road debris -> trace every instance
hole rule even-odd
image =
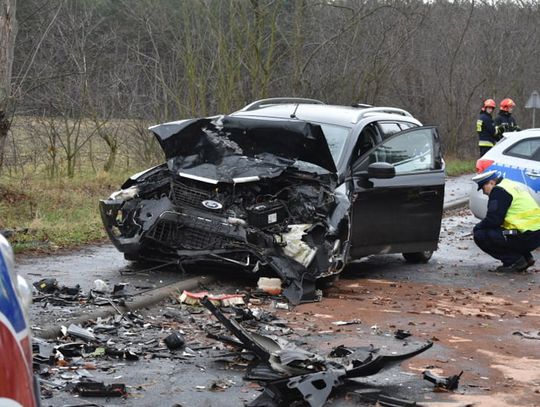
[[[127,392],[125,384],[118,383],[107,385],[101,382],[84,381],[76,384],[74,388],[74,392],[78,393],[81,397],[123,397],[127,396]]]
[[[409,400],[393,397],[383,394],[380,389],[359,389],[352,392],[349,392],[348,395],[352,400],[359,402],[366,402],[375,403],[376,406],[387,407],[419,407],[423,406],[415,401]]]
[[[535,339],[540,340],[540,331],[528,331],[524,332],[520,331],[515,331],[517,332],[513,332],[513,335],[517,335],[521,336],[526,339]]]
[[[94,282],[94,290],[100,293],[110,293],[113,291],[112,290],[109,284],[104,281],[100,279],[96,279]]]
[[[262,393],[248,405],[252,407],[261,406],[277,406],[286,405],[298,401],[304,401],[312,407],[323,406],[334,389],[345,384],[350,384],[350,379],[360,377],[373,375],[402,361],[424,352],[432,346],[431,342],[416,344],[410,343],[405,353],[388,355],[380,353],[378,349],[371,349],[370,351],[352,350],[348,357],[353,355],[358,358],[351,361],[338,358],[328,359],[301,348],[283,338],[267,336],[247,331],[238,321],[226,317],[208,297],[199,300],[241,343],[240,347],[254,354],[257,360],[253,360],[247,377],[251,380],[260,380],[265,382],[265,387]]]
[[[33,284],[36,289],[41,292],[46,293],[51,293],[55,292],[58,288],[58,283],[57,279],[53,278],[45,278]]]
[[[169,350],[175,350],[183,348],[185,345],[185,340],[183,335],[179,332],[175,331],[168,336],[163,340],[165,344]]]
[[[257,284],[258,289],[271,295],[277,295],[281,294],[282,290],[282,283],[281,279],[277,278],[260,277]]]
[[[394,336],[397,339],[404,339],[411,336],[412,335],[410,331],[409,330],[405,330],[399,329],[395,331]]]
[[[436,388],[440,389],[453,390],[457,389],[461,375],[463,374],[463,370],[457,375],[450,376],[444,377],[436,375],[428,370],[423,372],[423,378],[428,381],[434,384]]]
[[[67,334],[72,336],[75,337],[80,338],[88,342],[93,341],[95,341],[96,338],[94,334],[88,330],[74,324],[71,324],[67,329]]]
[[[352,319],[354,320],[344,321],[338,321],[332,322],[333,325],[340,326],[352,325],[357,324],[361,324],[361,321],[358,319]]]
[[[205,291],[196,293],[190,292],[184,290],[178,299],[181,303],[194,306],[195,305],[200,305],[200,300],[205,297],[206,297],[215,304],[225,306],[241,305],[245,304],[244,300],[243,295],[239,294],[211,294]]]

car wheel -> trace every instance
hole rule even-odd
[[[316,281],[316,284],[317,288],[322,289],[328,289],[332,287],[339,280],[340,274],[338,273],[339,274],[334,274],[321,278]]]
[[[138,253],[124,253],[124,256],[125,260],[130,261],[136,262],[141,260],[139,259],[141,259]]]
[[[402,254],[406,261],[410,263],[427,263],[430,259],[432,256],[433,252],[431,251],[424,251],[420,252],[404,253]]]

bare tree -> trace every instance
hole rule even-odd
[[[16,0],[0,0],[0,170],[3,165],[4,150],[7,137],[11,124],[11,119],[9,115],[11,88],[12,65],[13,67],[15,39],[17,34],[16,11]]]

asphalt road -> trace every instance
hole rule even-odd
[[[269,309],[287,320],[292,331],[283,337],[302,342],[304,347],[324,355],[336,345],[359,346],[372,344],[382,348],[397,346],[390,334],[398,328],[411,330],[414,340],[432,340],[435,344],[431,350],[383,373],[361,380],[360,387],[378,387],[388,394],[434,405],[438,402],[454,402],[461,406],[471,402],[487,406],[540,405],[540,341],[519,336],[513,332],[539,331],[540,323],[540,273],[533,267],[524,273],[505,275],[487,272],[497,266],[497,262],[480,252],[473,243],[470,232],[476,220],[464,209],[443,220],[439,249],[428,264],[408,265],[399,255],[373,256],[349,266],[335,285],[326,291],[322,302],[302,305],[290,311]],[[143,318],[151,323],[142,331],[124,332],[125,336],[116,341],[137,343],[167,336],[171,329],[180,329],[185,333],[188,345],[197,350],[180,359],[159,358],[134,361],[95,361],[96,369],[87,371],[93,379],[111,383],[122,382],[129,386],[130,396],[126,399],[86,399],[100,405],[237,406],[256,397],[261,388],[243,380],[245,367],[219,363],[211,357],[224,346],[207,338],[201,328],[213,320],[206,314],[189,314],[177,304],[166,301],[151,309],[141,311]],[[144,271],[126,263],[111,246],[102,246],[67,255],[19,258],[18,271],[32,281],[52,275],[65,285],[80,284],[85,291],[91,288],[95,279],[100,278],[112,283],[126,282],[136,290],[144,290],[180,279],[182,275],[175,269]],[[77,307],[52,306],[35,303],[30,311],[35,327],[56,323],[68,324]],[[423,380],[420,373],[427,368],[444,376],[464,372],[458,390],[450,393],[434,392],[431,384]],[[230,292],[254,285],[254,280],[228,274],[208,288],[213,292]],[[81,405],[85,401],[66,391],[54,390],[50,399],[44,400],[43,406]],[[352,389],[342,389],[327,404],[334,406],[359,405],[346,394]],[[73,375],[65,371],[55,371],[50,377],[60,383],[71,382]],[[360,319],[360,324],[336,327],[332,321]],[[181,312],[174,322],[164,320],[163,314]],[[470,186],[457,183],[466,192]]]

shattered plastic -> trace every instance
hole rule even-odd
[[[410,343],[406,352],[391,355],[379,354],[379,350],[373,348],[368,351],[362,350],[346,350],[341,346],[327,358],[305,350],[282,338],[274,338],[249,332],[237,321],[226,317],[206,296],[201,302],[241,343],[243,348],[252,352],[259,359],[251,368],[248,375],[249,379],[265,381],[266,385],[260,396],[248,405],[252,407],[259,406],[285,406],[296,401],[303,401],[312,407],[323,406],[333,390],[345,384],[352,384],[349,379],[374,375],[403,361],[419,354],[432,347],[433,342],[426,342],[419,344]],[[332,355],[345,355],[349,358],[347,364],[341,364],[344,360],[339,357],[332,358]]]

